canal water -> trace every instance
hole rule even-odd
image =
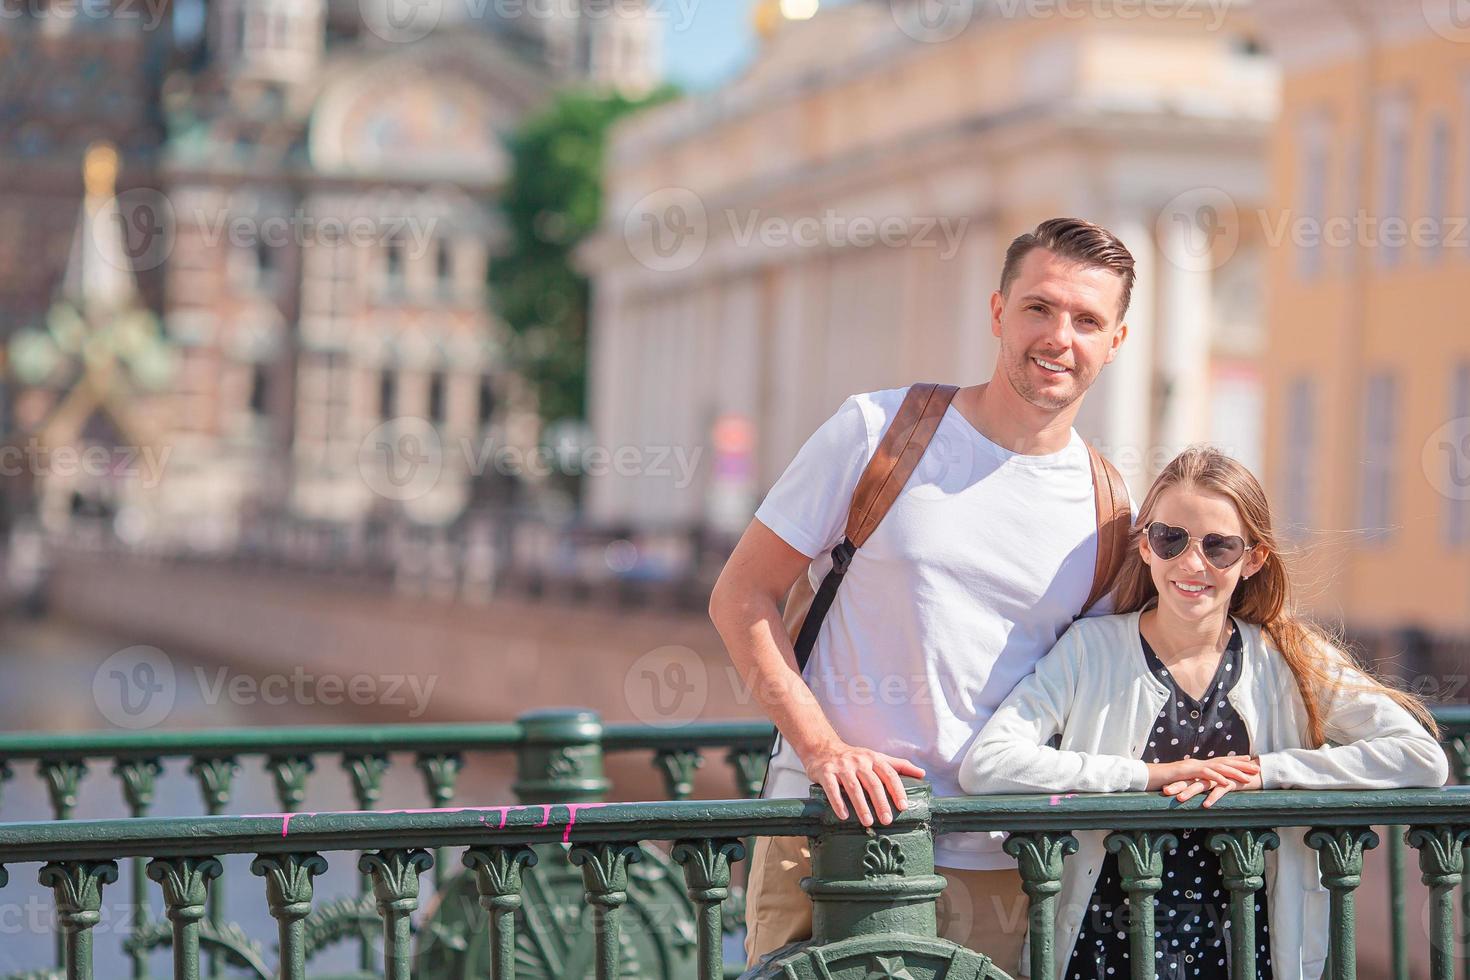
[[[119,670],[136,681],[138,663],[156,664],[162,652],[136,649],[130,643],[63,622],[9,617],[0,626],[0,729],[27,732],[117,730],[120,707],[130,694],[116,676]],[[169,651],[164,661],[173,678],[168,707],[151,730],[404,722],[404,707],[379,713],[317,697],[301,705],[288,674],[273,687],[257,678],[242,679],[222,665]],[[0,976],[54,966],[52,895],[36,881],[37,864],[9,866],[10,884],[0,892]],[[250,855],[223,858],[226,915],[261,945],[265,963],[273,965],[276,928],[265,907],[264,880],[249,873]],[[101,922],[94,929],[98,980],[119,980],[131,976],[131,964],[121,950],[135,912],[131,905],[132,862],[122,862],[118,881],[105,888]],[[15,762],[12,777],[0,786],[0,821],[51,820],[52,813],[45,784],[32,762]],[[110,762],[94,760],[80,788],[75,819],[114,818],[129,815]],[[187,816],[205,813],[197,780],[187,772],[187,759],[167,760],[150,816]],[[470,756],[459,781],[459,798],[478,803],[510,802],[510,761]],[[338,755],[319,757],[302,810],[352,809],[356,804]],[[236,778],[229,813],[278,812],[272,781],[260,758],[245,757]],[[424,781],[411,755],[395,755],[383,786],[382,808],[428,806]],[[329,872],[316,880],[317,903],[357,894],[356,853],[328,854]],[[312,973],[348,972],[356,967],[358,955],[354,944],[327,953],[312,961]],[[167,949],[150,958],[153,977],[172,975]],[[150,915],[156,922],[162,913],[159,885],[149,881]],[[432,874],[425,874],[422,899],[425,907],[433,901]]]

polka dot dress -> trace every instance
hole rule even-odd
[[[1163,980],[1226,980],[1230,975],[1229,894],[1224,885],[1217,856],[1205,846],[1210,830],[1178,831],[1179,848],[1163,854],[1163,887],[1155,898],[1155,963],[1152,975]],[[1149,669],[1168,689],[1171,696],[1155,722],[1141,757],[1147,763],[1166,763],[1188,758],[1209,758],[1251,752],[1247,730],[1226,697],[1239,676],[1244,641],[1234,629],[1212,683],[1198,702],[1182,691],[1145,639],[1140,638]],[[1064,976],[1070,980],[1128,980],[1131,976],[1127,903],[1116,854],[1106,856]],[[1257,980],[1271,980],[1267,898],[1263,890],[1256,895]]]

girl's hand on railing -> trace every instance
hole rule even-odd
[[[1202,792],[1209,791],[1204,803],[1207,808],[1232,789],[1261,789],[1260,764],[1255,758],[1241,756],[1227,756],[1213,759],[1186,759],[1171,763],[1148,764],[1150,790],[1159,790],[1183,803]]]

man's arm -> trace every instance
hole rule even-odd
[[[861,825],[872,826],[875,810],[879,823],[887,825],[893,819],[889,796],[901,811],[907,806],[900,775],[922,778],[923,770],[907,760],[847,744],[840,739],[798,671],[793,646],[782,621],[781,605],[798,575],[805,574],[811,560],[758,520],[752,520],[722,571],[712,591],[708,612],[740,676],[801,760],[811,781],[823,787],[839,819],[847,819],[846,795]]]

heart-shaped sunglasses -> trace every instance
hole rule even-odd
[[[1176,558],[1186,550],[1192,540],[1198,541],[1205,558],[1216,568],[1222,570],[1228,569],[1240,561],[1246,550],[1246,542],[1239,536],[1210,533],[1198,538],[1193,538],[1187,529],[1156,521],[1147,525],[1146,531],[1149,547],[1156,556],[1166,561]]]

